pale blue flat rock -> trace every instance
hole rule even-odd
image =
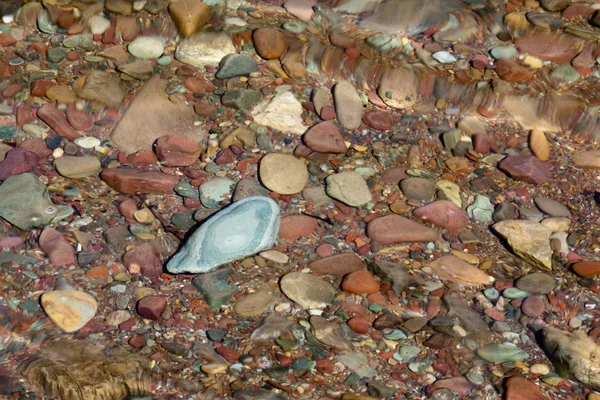
[[[216,213],[200,226],[167,264],[167,270],[172,273],[201,273],[209,271],[219,266],[257,253],[272,247],[278,235],[280,220],[280,209],[276,202],[267,197],[257,196],[243,199]]]

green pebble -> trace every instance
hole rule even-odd
[[[8,141],[12,141],[16,133],[16,127],[13,125],[7,125],[3,126],[0,126],[0,139]]]
[[[179,195],[183,197],[195,199],[199,199],[199,194],[197,190],[193,187],[189,181],[181,181],[176,187],[175,185],[174,191]]]
[[[283,24],[283,28],[288,31],[294,33],[298,34],[302,33],[306,30],[306,26],[302,23],[298,22],[286,22]]]
[[[521,299],[530,296],[530,292],[524,291],[515,287],[511,287],[506,289],[502,292],[502,296],[511,299]]]
[[[66,52],[62,49],[61,48],[53,47],[54,48],[49,48],[47,51],[47,59],[48,63],[52,63],[57,64],[61,62],[66,56]]]
[[[168,66],[173,61],[172,57],[168,56],[163,56],[157,60],[157,63],[162,66]]]
[[[88,62],[97,63],[103,62],[105,59],[104,57],[98,56],[90,55],[85,57],[84,56],[84,60]]]

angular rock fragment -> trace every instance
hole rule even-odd
[[[100,177],[110,186],[114,189],[122,193],[131,195],[136,193],[149,194],[169,194],[174,193],[173,189],[179,181],[177,175],[168,175],[158,171],[150,171],[139,168],[129,167],[122,167],[118,168],[106,168],[101,172]]]
[[[493,225],[493,229],[506,239],[509,245],[515,254],[525,261],[541,269],[548,270],[552,270],[552,250],[550,246],[550,230],[544,226],[534,221],[522,220],[510,220],[499,222]]]

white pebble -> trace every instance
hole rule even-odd
[[[74,143],[78,146],[85,149],[90,149],[100,145],[100,140],[94,137],[89,136],[91,137],[82,137],[75,139]]]
[[[57,148],[53,151],[52,155],[54,159],[59,158],[63,156],[64,154],[64,153],[63,149],[59,148]]]

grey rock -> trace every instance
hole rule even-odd
[[[402,291],[406,286],[410,279],[409,273],[407,267],[402,263],[383,260],[379,260],[369,264],[368,269],[382,280],[383,280],[389,283],[396,294],[400,296]]]
[[[239,76],[244,76],[257,71],[258,67],[256,62],[252,56],[243,54],[229,54],[222,59],[220,63],[219,68],[215,76],[219,79],[227,79]]]

